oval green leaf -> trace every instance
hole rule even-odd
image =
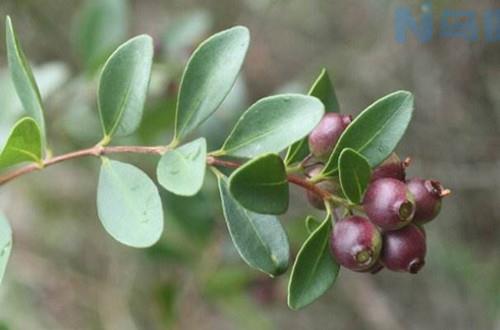
[[[11,252],[12,244],[12,233],[10,225],[7,220],[5,216],[0,212],[0,284],[1,284]]]
[[[117,46],[126,38],[127,28],[128,1],[124,0],[87,0],[84,4],[75,20],[73,28],[73,37],[75,50],[77,54],[83,62],[87,70],[91,72],[95,71],[105,60],[113,50]]]
[[[281,214],[287,211],[289,203],[289,188],[286,170],[282,159],[277,154],[267,154],[249,161],[232,173],[229,182],[230,190],[232,195],[242,206],[251,211],[266,214]]]
[[[2,151],[0,154],[0,170],[23,162],[32,162],[41,163],[42,159],[42,148],[40,131],[36,122],[31,117],[26,117],[21,119],[17,122],[12,130]]]
[[[341,151],[347,148],[351,148],[365,157],[372,168],[378,165],[386,159],[394,150],[404,134],[408,126],[412,116],[413,108],[413,96],[410,92],[404,91],[397,91],[378,100],[358,115],[343,133],[323,170],[323,174],[328,176],[336,172],[338,168],[338,161]]]
[[[360,204],[371,177],[371,167],[365,157],[352,149],[346,148],[341,153],[339,159],[339,179],[344,195],[352,202],[356,204]]]
[[[330,254],[329,249],[329,244],[331,232],[331,220],[329,215],[323,222],[309,237],[305,242],[299,251],[292,269],[288,287],[288,303],[289,307],[295,310],[305,307],[313,302],[327,291],[333,284],[337,278],[340,267],[334,260]]]
[[[146,174],[136,167],[128,164],[103,158],[99,179],[97,195],[97,205],[98,215],[104,227],[110,235],[118,241],[126,245],[139,248],[149,247],[159,240],[163,231],[163,208],[158,190],[154,183]]]
[[[308,95],[316,97],[325,105],[325,112],[339,112],[339,106],[334,88],[327,71],[324,67],[314,82],[309,91]],[[288,165],[301,161],[310,154],[307,137],[301,140],[296,142],[288,148],[285,158],[285,164]]]
[[[240,118],[222,147],[216,154],[219,155],[227,155],[239,157],[252,157],[265,153],[277,153],[283,150],[288,146],[306,136],[318,123],[321,119],[324,113],[324,106],[317,98],[298,94],[284,94],[267,97],[258,101],[249,108]]]
[[[258,214],[247,210],[240,205],[231,195],[227,181],[224,177],[219,176],[218,179],[223,211],[227,226],[234,245],[236,249],[242,258],[248,265],[272,276],[276,276],[281,274],[287,270],[289,263],[289,245],[286,233],[278,220],[275,216]]]
[[[203,184],[206,168],[206,157],[207,147],[205,138],[200,138],[176,149],[166,152],[161,158],[158,164],[157,171],[157,177],[160,184],[169,191],[175,194],[183,196],[192,196],[199,192]]]
[[[185,68],[181,82],[178,98],[175,129],[175,140],[179,142],[209,117],[220,105],[230,91],[235,82],[245,58],[248,49],[250,38],[248,28],[237,26],[218,33],[206,40],[195,50]]]
[[[6,23],[6,46],[7,50],[8,64],[14,86],[25,111],[29,117],[32,117],[38,125],[42,137],[42,141],[45,141],[45,122],[43,112],[43,106],[39,90],[30,66],[26,58],[19,42],[16,36],[10,17],[7,16]],[[42,142],[43,146],[46,142]]]
[[[129,135],[137,129],[141,120],[150,78],[153,55],[153,43],[152,38],[146,35],[141,35],[131,39],[120,46],[109,58],[105,64],[100,77],[98,92],[98,105],[101,121],[106,139],[110,139],[113,135],[120,136]]]

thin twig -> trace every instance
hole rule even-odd
[[[141,154],[162,155],[171,148],[164,146],[106,146],[96,145],[96,146],[49,158],[38,164],[30,164],[22,167],[0,176],[0,186],[1,186],[19,177],[32,172],[38,171],[50,166],[69,160],[86,157],[98,157],[109,154],[129,153],[136,154]],[[333,195],[329,192],[320,188],[312,182],[306,179],[296,175],[289,174],[287,177],[289,182],[301,187],[315,194],[319,197],[325,200],[329,200],[335,203],[349,208],[354,207],[346,200],[337,196]],[[206,161],[208,165],[235,169],[241,166],[241,163],[220,159],[213,156],[208,156]]]
[[[15,170],[11,172],[0,176],[0,187],[8,182],[21,176],[68,160],[91,156],[97,157],[108,154],[123,153],[154,154],[160,155],[166,152],[168,149],[163,146],[149,147],[151,146],[113,146],[105,147],[97,145],[93,147],[53,157],[45,160],[40,164],[30,164]]]

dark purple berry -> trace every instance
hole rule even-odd
[[[392,153],[382,164],[375,168],[372,174],[371,179],[372,182],[382,178],[391,178],[399,180],[404,182],[406,175],[406,169],[409,163],[409,159],[402,161],[400,159],[395,153]]]
[[[347,115],[343,115],[336,113],[327,113],[309,135],[309,147],[312,154],[318,159],[326,161],[333,150],[339,138],[345,129],[350,123],[352,121],[352,117]]]
[[[327,180],[316,183],[316,186],[321,189],[333,194],[337,194],[340,188],[338,182],[331,180]],[[307,190],[306,195],[309,202],[312,206],[318,209],[323,210],[325,209],[325,205],[323,199],[316,194],[309,190]],[[321,171],[323,169],[323,165],[316,165],[306,170],[306,176],[310,178],[317,176]]]
[[[399,230],[387,232],[383,234],[383,244],[381,256],[381,260],[385,267],[391,270],[396,271],[413,273],[417,273],[425,264],[426,246],[426,240],[423,231],[415,225],[411,224]]]
[[[441,203],[442,197],[446,195],[449,191],[443,188],[441,184],[437,181],[431,180],[425,180],[418,178],[413,178],[407,182],[407,187],[414,197],[416,206],[416,209],[414,217],[414,222],[417,224],[424,224],[434,219],[439,214],[441,207]]]
[[[381,235],[376,226],[365,217],[357,216],[350,216],[337,223],[334,228],[331,239],[331,247],[332,253],[339,264],[352,270],[359,271],[367,270],[377,263],[380,254],[381,246]]]
[[[408,224],[413,218],[415,211],[415,207],[413,197],[409,192],[405,184],[398,180],[390,178],[384,178],[373,182],[369,185],[364,197],[363,203],[363,207],[369,219],[378,226],[384,230],[396,230]]]

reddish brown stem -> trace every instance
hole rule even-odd
[[[207,159],[207,164],[211,166],[217,166],[222,167],[235,169],[241,166],[241,164],[236,162],[222,160],[214,157],[212,156],[208,156]]]
[[[317,187],[317,186],[310,182],[298,176],[294,175],[288,175],[288,180],[289,182],[299,186],[314,193],[319,197],[323,199],[327,199],[331,197],[332,195],[328,192]]]
[[[168,151],[168,147],[162,146],[103,146],[97,145],[93,147],[72,152],[44,160],[41,164],[30,164],[22,167],[0,176],[0,186],[21,176],[65,161],[90,156],[97,157],[109,154],[126,153],[147,154],[160,155]],[[303,178],[295,175],[288,175],[288,181],[314,193],[323,199],[331,199],[335,197],[330,193],[317,187],[317,186]],[[207,165],[236,169],[242,165],[237,162],[224,160],[211,156],[207,156]]]
[[[167,147],[161,146],[152,147],[146,146],[115,146],[105,147],[97,145],[93,147],[69,153],[44,160],[41,164],[31,164],[24,166],[4,175],[0,176],[0,186],[18,177],[53,165],[65,161],[78,158],[90,156],[98,157],[103,155],[117,153],[129,153],[152,154],[161,154],[167,151]]]
[[[289,182],[299,186],[314,193],[319,197],[323,199],[332,199],[333,197],[329,192],[321,189],[314,184],[308,181],[307,180],[296,175],[288,174],[287,178]],[[212,166],[216,166],[228,168],[235,169],[241,166],[241,164],[237,162],[231,161],[222,160],[212,156],[207,156],[207,164]]]

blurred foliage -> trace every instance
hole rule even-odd
[[[500,194],[500,70],[500,44],[437,39],[424,46],[412,39],[402,46],[394,41],[392,18],[395,7],[404,2],[363,0],[354,5],[349,1],[211,0],[125,1],[1,0],[0,18],[9,12],[18,27],[17,32],[32,63],[46,107],[52,149],[59,153],[94,144],[101,134],[95,99],[97,69],[112,48],[132,35],[150,33],[157,43],[150,93],[139,133],[115,143],[164,144],[171,140],[178,80],[191,49],[208,34],[237,23],[249,26],[253,41],[243,74],[222,107],[197,133],[208,137],[209,148],[218,148],[243,109],[258,98],[279,91],[304,91],[323,65],[331,69],[341,107],[354,115],[379,96],[400,88],[414,91],[416,102],[415,118],[398,152],[415,158],[410,172],[439,178],[454,191],[438,221],[430,226],[428,266],[416,277],[408,277],[383,271],[375,276],[343,271],[334,290],[304,311],[292,312],[286,308],[285,278],[272,281],[243,264],[232,247],[222,217],[214,178],[209,177],[201,193],[191,198],[180,198],[163,191],[167,234],[151,249],[138,251],[117,245],[102,229],[96,216],[95,199],[98,162],[92,159],[69,162],[1,188],[0,206],[11,219],[15,238],[12,260],[0,290],[0,329],[326,329],[500,329],[500,268],[499,257],[500,215],[497,204]],[[21,111],[6,70],[4,42],[0,44],[0,138],[1,144]],[[294,252],[306,236],[303,216],[307,213],[305,198],[294,189],[291,215],[284,220]],[[470,2],[446,0],[432,3],[437,23],[439,10],[449,8],[482,10],[496,7],[493,0]],[[128,160],[154,175],[154,159],[126,155]]]

